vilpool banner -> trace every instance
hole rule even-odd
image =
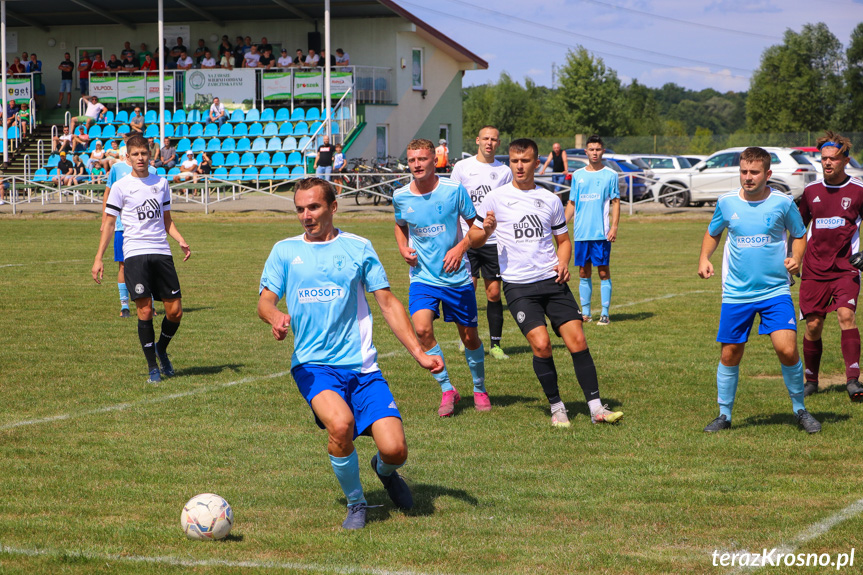
[[[291,72],[263,72],[262,79],[262,95],[265,101],[276,100],[289,100],[291,96]]]
[[[146,80],[147,96],[147,103],[159,105],[159,80],[158,75],[148,75]],[[164,79],[164,101],[167,103],[174,103],[174,81],[173,76],[166,75]]]
[[[294,99],[315,99],[320,100],[322,97],[323,75],[319,72],[299,72],[294,74]]]
[[[90,82],[89,95],[93,96],[97,96],[102,104],[116,104],[118,95],[117,82],[117,77],[113,75],[108,76],[94,75],[90,75]]]
[[[32,98],[33,92],[31,84],[31,79],[29,76],[24,78],[17,78],[7,77],[7,99],[12,100],[19,104],[25,102],[29,103],[29,100]]]
[[[331,91],[331,98],[336,99],[336,100],[342,97],[352,85],[352,72],[331,72],[331,79],[330,83]]]
[[[121,104],[127,104],[143,103],[146,92],[146,78],[142,75],[120,75],[118,79],[119,100]],[[156,93],[158,95],[158,87]]]
[[[242,108],[245,101],[250,107],[254,107],[255,93],[255,68],[230,70],[224,69],[209,69],[191,70],[185,73],[185,106],[202,110],[207,109],[212,103],[214,97],[218,97],[221,104],[230,109]]]

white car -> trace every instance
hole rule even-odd
[[[646,163],[653,172],[658,175],[686,170],[692,168],[692,164],[683,156],[665,155],[651,155],[639,154],[630,156],[636,158]]]
[[[692,168],[675,173],[659,174],[652,190],[654,195],[668,207],[685,207],[691,204],[697,206],[707,201],[716,201],[721,195],[740,188],[739,173],[739,157],[745,146],[718,151]],[[770,154],[772,175],[768,182],[769,186],[776,190],[789,194],[796,199],[802,194],[805,186],[817,179],[818,173],[803,152],[791,148],[771,147],[763,147]]]

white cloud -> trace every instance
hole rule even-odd
[[[547,70],[543,69],[532,68],[528,70],[527,69],[526,75],[531,77],[544,76],[547,74]]]
[[[705,8],[705,12],[734,13],[747,13],[751,14],[758,13],[775,13],[782,12],[782,9],[771,0],[715,0]]]
[[[498,58],[496,53],[487,52],[485,53],[479,54],[480,57],[487,62],[491,62]]]
[[[638,81],[648,86],[658,87],[666,83],[671,82],[696,90],[712,88],[720,92],[733,91],[737,92],[749,90],[749,79],[733,75],[728,69],[716,71],[712,74],[703,74],[692,70],[677,68],[654,68],[639,74]],[[695,69],[711,72],[708,67],[698,67]]]

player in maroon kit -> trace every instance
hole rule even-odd
[[[841,351],[844,359],[848,394],[853,402],[863,401],[863,388],[860,384],[860,334],[856,324],[855,315],[860,288],[860,271],[848,260],[859,248],[859,228],[863,215],[863,182],[845,174],[845,168],[848,163],[851,144],[849,139],[828,130],[817,142],[823,168],[823,178],[806,186],[799,207],[804,222],[808,227],[808,243],[802,266],[802,278],[799,296],[800,311],[806,322],[804,341],[805,385],[804,394],[808,396],[818,391],[818,378],[822,349],[822,332],[825,318],[828,313],[836,310],[841,331]]]

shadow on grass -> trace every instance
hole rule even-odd
[[[450,497],[461,500],[470,505],[475,507],[479,504],[479,500],[464,490],[455,488],[450,488],[437,485],[418,483],[411,483],[410,485],[414,500],[414,507],[403,513],[408,516],[432,516],[435,512],[435,501],[441,497]],[[392,512],[397,510],[389,498],[385,490],[384,491],[377,482],[378,489],[366,493],[367,500],[369,506],[381,506],[368,510],[368,522],[384,521],[389,519]],[[340,498],[341,503],[345,502],[344,498]]]
[[[612,319],[612,323],[616,323],[630,321],[643,321],[652,318],[655,314],[651,312],[640,312],[636,313],[632,313],[626,314],[614,313]]]
[[[579,401],[564,401],[568,413],[571,419],[580,414],[590,416],[590,411],[585,400]],[[607,405],[611,411],[622,411],[622,403],[612,398],[605,397],[603,400],[603,405]],[[550,408],[547,402],[533,407],[545,415],[550,417]]]
[[[211,310],[216,308],[209,306],[193,306],[187,307],[183,306],[183,313],[191,313],[199,311]]]
[[[192,367],[176,370],[176,376],[211,375],[221,373],[222,371],[229,370],[236,373],[245,365],[243,364],[223,364],[225,365],[203,366]]]
[[[518,403],[531,403],[537,399],[533,397],[515,395],[497,395],[492,393],[490,396],[492,407],[506,407]],[[461,400],[454,406],[453,417],[457,416],[465,411],[469,412],[474,410],[473,395],[472,391],[468,391],[469,395],[463,396]]]
[[[796,416],[790,413],[775,413],[761,415],[751,416],[744,420],[738,427],[743,427],[769,425],[789,425],[797,427],[797,420]],[[821,412],[809,411],[821,424],[834,423],[849,420],[850,416],[846,414],[839,414],[832,412]]]
[[[244,536],[241,534],[234,534],[232,533],[228,535],[221,541],[232,542],[241,542],[244,540]]]

